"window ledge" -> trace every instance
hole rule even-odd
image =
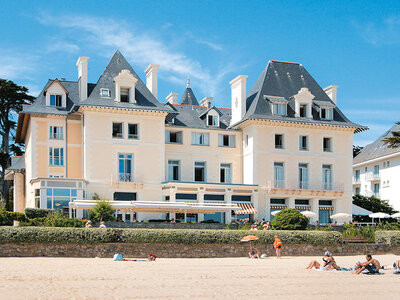
[[[193,146],[211,146],[209,144],[205,145],[207,144],[190,144]]]

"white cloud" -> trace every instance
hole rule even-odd
[[[392,44],[396,44],[400,43],[400,16],[392,16],[387,18],[380,22],[370,22],[363,24],[358,23],[354,23],[355,27],[361,36],[366,42],[371,44],[378,45],[382,44],[385,45]]]
[[[34,62],[36,58],[34,56],[25,54],[12,50],[4,49],[0,49],[0,78],[12,80],[19,79],[32,79],[32,74],[34,70]]]
[[[119,49],[130,62],[138,66],[144,67],[151,63],[157,63],[161,65],[160,76],[164,72],[169,74],[164,77],[172,82],[176,83],[178,78],[182,78],[182,83],[188,74],[203,93],[210,96],[217,96],[221,81],[222,75],[227,73],[226,69],[222,72],[212,71],[205,67],[198,61],[190,58],[181,50],[173,49],[170,43],[164,42],[161,37],[154,33],[145,32],[122,20],[108,19],[100,18],[84,15],[50,17],[43,14],[37,21],[47,25],[58,26],[72,30],[75,38],[81,38],[81,41],[90,43],[89,47],[93,47],[105,56],[109,56],[111,51]],[[209,47],[219,48],[217,44],[208,43]]]
[[[78,45],[62,40],[56,38],[50,40],[47,45],[46,50],[48,53],[55,52],[65,52],[71,54],[75,54],[79,52],[80,48]]]

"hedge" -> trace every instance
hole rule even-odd
[[[386,244],[391,246],[395,246],[400,245],[400,231],[383,231],[377,230],[375,233],[375,242],[379,244]]]
[[[274,235],[278,235],[284,244],[340,245],[343,242],[341,233],[335,232],[313,231],[260,231],[214,230],[178,229],[113,229],[85,228],[61,228],[39,227],[2,227],[0,230],[0,243],[74,243],[87,244],[110,243],[159,243],[166,244],[170,243],[185,244],[189,245],[194,244],[240,244],[240,239],[245,236],[251,234],[257,235],[259,239],[256,243],[263,244],[272,244],[274,239]]]
[[[8,226],[13,225],[13,222],[16,221],[22,222],[27,220],[24,214],[22,213],[16,212],[12,212],[0,210],[0,226]]]
[[[31,219],[38,218],[42,218],[47,216],[47,215],[55,212],[55,210],[51,209],[32,208],[31,208],[26,208],[25,210],[25,214],[27,218]]]

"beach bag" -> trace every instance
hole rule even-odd
[[[123,261],[123,257],[122,254],[115,254],[113,258],[114,261]]]

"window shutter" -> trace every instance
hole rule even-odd
[[[220,134],[218,136],[218,146],[221,146],[219,147],[223,146],[223,136],[224,135]]]
[[[204,145],[209,145],[209,133],[205,133],[207,134],[204,134]]]
[[[235,135],[231,135],[229,141],[229,146],[232,147],[236,147],[236,137]]]
[[[169,132],[167,129],[165,132],[165,142],[168,143],[170,142],[169,136],[170,138]]]

